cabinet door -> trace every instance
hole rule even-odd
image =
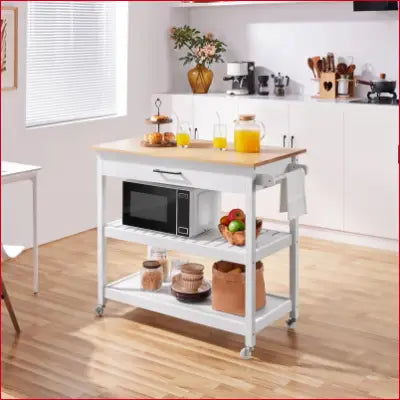
[[[189,94],[183,95],[178,94],[171,96],[171,112],[172,118],[176,118],[174,114],[178,117],[180,122],[186,121],[193,125],[194,121],[193,106],[193,95]]]
[[[345,136],[345,190],[344,219],[346,231],[394,239],[398,239],[398,112],[397,107],[386,106],[354,105],[346,109],[344,118]]]
[[[227,96],[209,95],[194,95],[193,98],[194,122],[194,127],[197,128],[197,139],[212,140],[214,124],[218,123],[217,111],[219,115],[222,123],[227,125],[227,132],[228,142],[233,142],[233,122],[237,114],[237,103],[235,99]]]
[[[301,224],[338,230],[343,230],[343,121],[343,108],[335,104],[311,103],[313,104],[291,104],[289,109],[290,117],[290,136],[294,136],[294,147],[307,148],[307,154],[299,156],[299,161],[309,166],[309,173],[306,178],[306,193],[308,214],[300,218]]]

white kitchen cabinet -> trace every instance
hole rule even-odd
[[[237,115],[237,103],[236,98],[222,95],[220,96],[194,95],[193,98],[194,125],[197,130],[197,136],[199,139],[212,140],[213,136],[213,130],[214,124],[218,124],[217,111],[220,115],[221,123],[227,124],[228,141],[233,143],[233,122]]]
[[[289,113],[290,135],[294,137],[294,147],[306,146],[307,152],[304,157],[304,163],[310,168],[306,181],[308,215],[303,217],[303,224],[313,226],[338,230],[342,231],[344,226],[343,215],[343,197],[344,193],[343,172],[343,111],[342,107],[329,103],[294,104],[290,105]]]
[[[398,107],[384,106],[355,105],[344,112],[344,119],[345,141],[344,145],[345,153],[344,163],[345,167],[344,182],[344,229],[350,232],[394,239],[398,239]]]
[[[172,96],[171,101],[171,114],[174,119],[175,115],[172,114],[177,114],[180,122],[188,122],[193,126],[194,122],[193,105],[193,95],[186,95],[180,94],[182,95],[176,95]]]

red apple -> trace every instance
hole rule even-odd
[[[229,221],[238,220],[243,221],[244,223],[245,219],[245,213],[240,209],[232,209],[228,215]]]
[[[223,216],[220,220],[220,224],[227,226],[229,225],[230,221],[228,216]]]

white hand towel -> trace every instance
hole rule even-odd
[[[288,212],[288,219],[291,220],[299,217],[307,213],[306,201],[305,192],[305,174],[304,169],[300,168],[286,174],[286,178],[282,180],[281,185],[280,208],[280,212]]]

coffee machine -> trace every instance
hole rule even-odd
[[[274,82],[274,92],[275,96],[285,96],[286,87],[288,87],[290,80],[289,76],[284,76],[279,73],[276,75],[272,74],[271,77],[273,78]]]
[[[227,90],[227,94],[232,95],[250,95],[255,93],[255,62],[231,62],[227,64],[227,73],[223,80],[226,81],[232,80],[232,89]]]

